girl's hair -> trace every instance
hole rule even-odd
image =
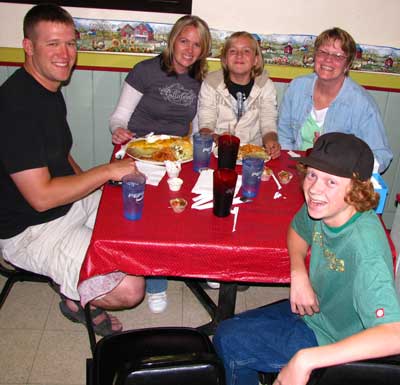
[[[201,53],[198,59],[189,69],[189,75],[196,80],[202,81],[207,71],[207,57],[211,50],[211,35],[207,23],[199,17],[191,15],[185,15],[176,21],[169,35],[167,45],[162,54],[162,69],[169,74],[175,74],[173,59],[174,53],[173,51],[176,40],[186,26],[194,26],[197,30],[199,32],[200,38]]]
[[[358,178],[357,174],[354,173],[351,179],[351,186],[344,199],[346,203],[355,207],[356,211],[361,212],[376,208],[379,202],[379,193],[375,192],[372,182],[370,180],[362,181]],[[307,171],[308,167],[300,163],[296,166],[299,171],[303,182]]]
[[[43,3],[35,6],[30,9],[27,13],[24,18],[23,25],[23,29],[24,37],[30,39],[34,39],[35,29],[38,24],[43,21],[52,22],[74,26],[74,22],[72,17],[66,10],[55,4],[47,3]]]
[[[349,69],[355,57],[356,53],[356,44],[354,40],[351,35],[347,32],[337,27],[333,27],[335,28],[328,29],[322,32],[316,39],[314,45],[314,55],[322,45],[330,41],[334,41],[338,40],[341,44],[341,48],[347,57],[346,62],[348,68]],[[347,70],[345,74],[347,76],[349,71]]]
[[[258,42],[253,35],[245,31],[239,31],[234,33],[227,38],[221,51],[221,63],[223,70],[225,84],[229,84],[229,70],[226,64],[226,59],[228,52],[232,45],[234,39],[242,37],[249,39],[257,57],[259,57],[258,64],[253,67],[250,75],[253,80],[257,76],[261,75],[263,71],[264,67],[264,61],[260,46]]]

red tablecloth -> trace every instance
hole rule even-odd
[[[224,281],[237,281],[279,283],[289,283],[289,259],[286,246],[286,233],[291,220],[304,201],[295,167],[295,162],[284,152],[279,159],[271,161],[267,165],[277,174],[280,170],[292,171],[294,178],[280,190],[284,197],[273,200],[277,187],[272,178],[266,182],[262,182],[259,193],[253,202],[240,204],[236,233],[232,233],[233,215],[223,218],[214,216],[211,209],[200,211],[190,208],[194,195],[191,191],[199,175],[192,170],[192,163],[183,164],[180,176],[184,181],[181,191],[176,193],[169,192],[166,175],[157,187],[146,185],[143,215],[140,221],[129,221],[123,217],[121,187],[108,185],[104,188],[92,239],[81,271],[80,282],[91,277],[117,271],[146,276],[169,276],[203,278]],[[175,214],[169,206],[169,200],[173,197],[183,197],[189,202],[188,208],[182,214]],[[212,159],[211,167],[216,168],[216,160]],[[241,174],[241,167],[237,166],[237,171]]]

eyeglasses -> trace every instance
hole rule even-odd
[[[329,56],[334,62],[340,63],[344,62],[347,58],[347,55],[345,55],[338,53],[332,53],[322,50],[317,50],[316,53],[317,56],[323,59],[328,59]]]

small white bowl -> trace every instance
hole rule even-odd
[[[173,177],[175,178],[170,178],[167,180],[169,187],[170,190],[173,191],[179,191],[183,183],[183,181],[181,178]]]

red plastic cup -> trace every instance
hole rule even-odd
[[[234,170],[225,168],[220,168],[222,169],[215,170],[213,174],[213,212],[215,216],[221,217],[225,217],[229,215],[235,190],[237,178],[237,174]]]
[[[234,170],[236,166],[237,157],[240,143],[240,139],[233,135],[225,134],[218,137],[218,169],[225,168]]]

